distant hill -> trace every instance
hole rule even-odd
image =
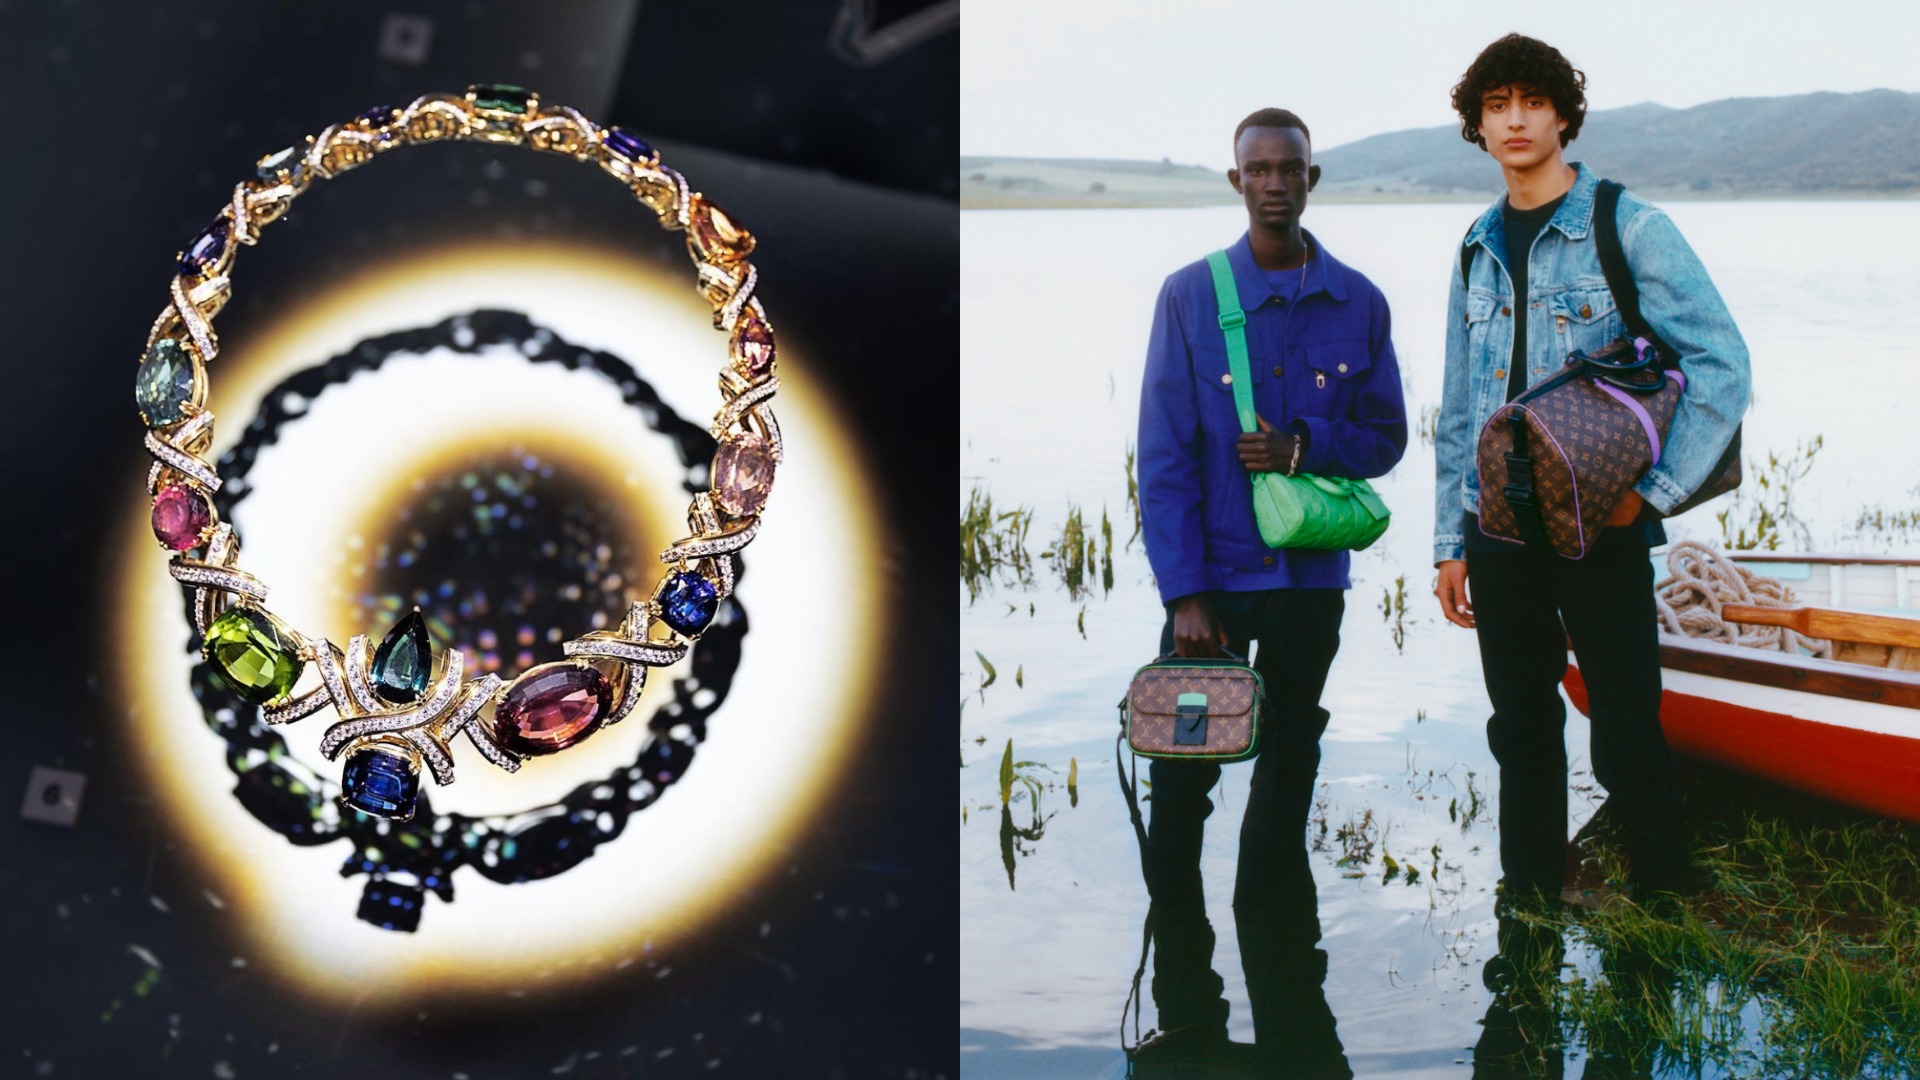
[[[1190,206],[1237,202],[1238,198],[1221,172],[1200,166],[1124,160],[961,157],[960,170],[963,208],[1074,206]]]
[[[1678,110],[1651,103],[1592,113],[1566,155],[1655,198],[1920,197],[1920,94],[1878,90],[1850,94],[1820,93],[1782,97],[1729,99]],[[1200,205],[1238,201],[1221,172],[1169,163],[963,158],[961,173],[962,207],[1069,205]],[[1451,125],[1378,135],[1317,154],[1324,175],[1315,197],[1324,200],[1492,199],[1501,189],[1500,176],[1483,150],[1461,139],[1457,127]]]

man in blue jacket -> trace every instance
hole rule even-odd
[[[1251,474],[1264,471],[1358,478],[1381,477],[1401,459],[1407,436],[1400,375],[1391,342],[1388,304],[1370,280],[1336,260],[1299,222],[1310,191],[1319,181],[1306,125],[1290,111],[1266,108],[1247,117],[1235,130],[1235,166],[1227,176],[1247,205],[1249,231],[1227,250],[1244,319],[1258,431],[1240,432],[1215,290],[1204,258],[1169,276],[1157,301],[1143,380],[1139,429],[1139,490],[1145,546],[1167,611],[1160,652],[1211,657],[1222,645],[1245,657],[1250,645],[1269,700],[1243,821],[1235,904],[1257,903],[1272,887],[1255,868],[1281,864],[1285,848],[1300,846],[1327,716],[1318,703],[1337,646],[1350,560],[1346,551],[1275,550],[1262,541],[1252,507]],[[1199,860],[1201,837],[1220,769],[1215,763],[1153,761],[1148,871],[1156,911],[1191,910],[1203,905]]]
[[[1479,529],[1476,437],[1495,410],[1560,368],[1573,350],[1596,352],[1625,331],[1600,265],[1593,229],[1597,176],[1562,156],[1584,121],[1584,77],[1555,48],[1533,39],[1511,34],[1484,49],[1452,92],[1464,137],[1485,149],[1501,166],[1507,192],[1475,222],[1464,240],[1467,274],[1453,261],[1441,410],[1436,425],[1435,591],[1447,620],[1476,631],[1493,714],[1488,723],[1489,745],[1500,767],[1500,845],[1506,895],[1558,898],[1564,873],[1568,818],[1564,709],[1559,689],[1570,639],[1590,695],[1593,769],[1626,840],[1636,886],[1644,894],[1681,888],[1686,864],[1676,763],[1659,724],[1661,681],[1650,547],[1666,542],[1659,518],[1684,501],[1713,474],[1749,401],[1748,355],[1740,334],[1701,262],[1664,212],[1623,192],[1615,221],[1646,324],[1672,348],[1688,382],[1658,461],[1623,500],[1586,556],[1576,561],[1489,537]]]

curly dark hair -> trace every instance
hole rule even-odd
[[[1485,93],[1514,85],[1549,97],[1559,117],[1568,122],[1559,139],[1563,148],[1578,136],[1587,109],[1583,91],[1587,80],[1558,50],[1536,39],[1511,33],[1488,46],[1476,58],[1452,90],[1451,101],[1461,120],[1462,138],[1486,150],[1486,142],[1479,129]]]

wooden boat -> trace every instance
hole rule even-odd
[[[1736,621],[1780,625],[1783,618],[1797,618],[1836,644],[1833,659],[1748,648],[1664,633],[1659,637],[1663,678],[1662,725],[1674,750],[1865,810],[1910,821],[1920,818],[1920,557],[1732,552],[1727,556],[1754,572],[1781,579],[1793,589],[1800,609],[1744,609],[1732,604],[1726,614]],[[1588,713],[1587,690],[1571,653],[1564,685],[1577,708]]]

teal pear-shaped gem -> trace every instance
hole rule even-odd
[[[432,660],[432,645],[426,623],[419,609],[415,609],[392,628],[376,650],[371,672],[375,693],[384,700],[396,704],[410,704],[424,696],[429,686]]]

